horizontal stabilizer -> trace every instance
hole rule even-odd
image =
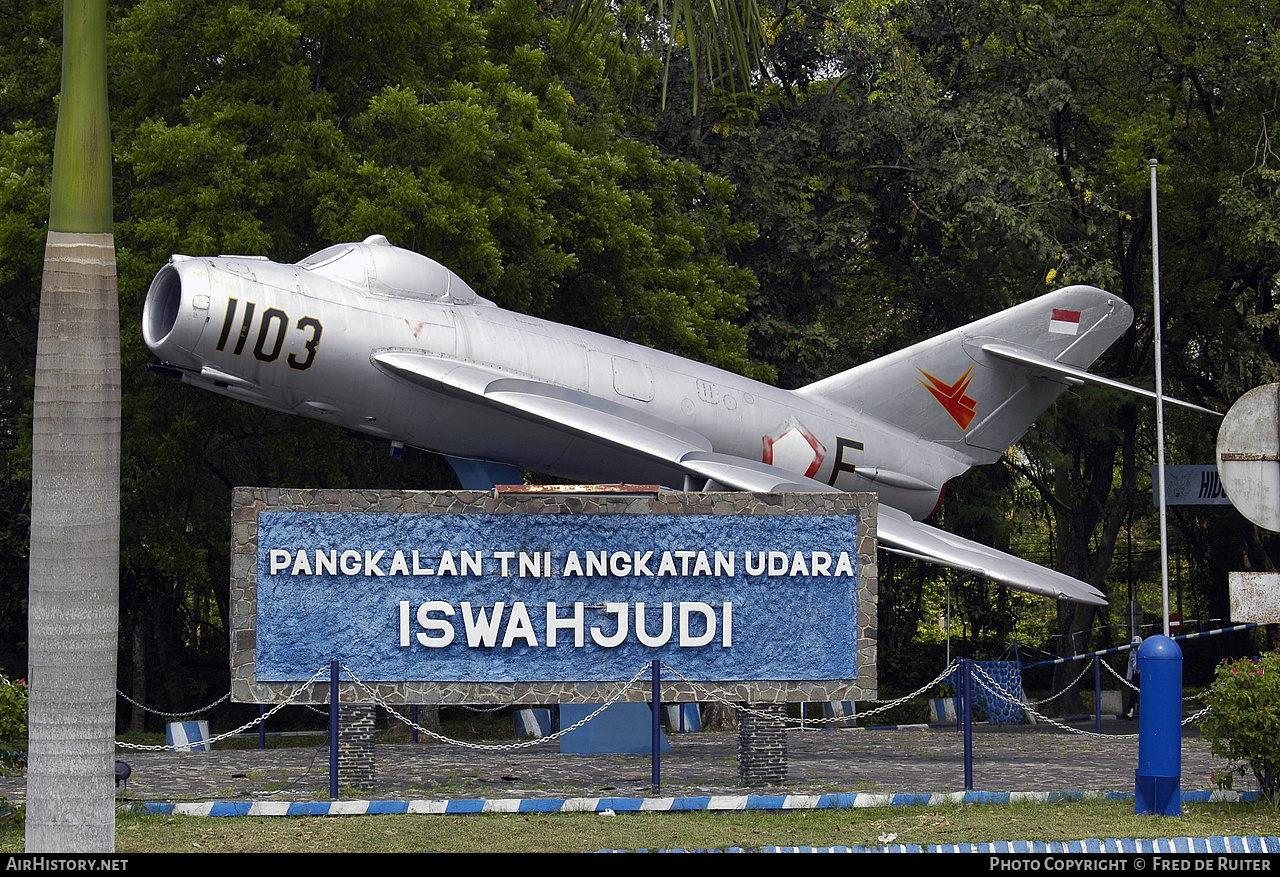
[[[882,506],[879,511],[878,540],[880,545],[924,560],[966,571],[1017,589],[1057,599],[1096,605],[1106,605],[1105,595],[1085,582],[1039,565],[962,538],[914,520],[900,511]]]
[[[877,539],[880,547],[929,562],[975,574],[1012,588],[1051,598],[1105,606],[1106,596],[1086,582],[916,521],[904,512],[880,504],[878,512]],[[768,465],[725,455],[689,453],[682,460],[687,469],[732,489],[769,492],[830,492],[834,489],[821,482],[784,472]]]
[[[1082,369],[1052,360],[1026,348],[1000,343],[989,343],[981,346],[983,351],[999,359],[1025,366],[1046,376],[1064,378],[1076,383],[1092,383],[1154,399],[1158,396],[1154,391],[1148,390],[1094,374]],[[1219,412],[1164,395],[1163,401],[1191,410],[1220,417]]]

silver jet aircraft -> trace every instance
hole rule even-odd
[[[166,373],[193,385],[276,410],[306,416],[466,460],[493,461],[578,482],[656,483],[679,489],[778,492],[876,491],[879,495],[878,541],[884,547],[1054,598],[1101,604],[1104,595],[1082,581],[920,523],[938,507],[945,483],[972,466],[995,461],[1066,388],[1088,380],[1152,395],[1083,371],[1132,323],[1132,310],[1123,300],[1094,287],[1070,286],[791,392],[674,355],[502,309],[478,295],[452,271],[425,256],[393,246],[381,235],[330,247],[291,265],[248,256],[172,257],[149,287],[143,314],[143,337]]]

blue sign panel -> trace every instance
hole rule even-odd
[[[856,519],[853,515],[423,515],[356,513],[262,512],[258,519],[256,676],[259,681],[303,681],[335,657],[365,681],[516,682],[627,679],[643,662],[660,657],[689,680],[850,680],[857,676]]]

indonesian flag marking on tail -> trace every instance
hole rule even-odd
[[[1081,311],[1054,308],[1052,312],[1048,331],[1053,334],[1060,334],[1077,335],[1079,330]]]

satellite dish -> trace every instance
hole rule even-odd
[[[1232,504],[1251,522],[1270,531],[1280,531],[1280,382],[1251,389],[1235,403],[1225,417],[1219,432],[1216,454],[1221,483]]]

